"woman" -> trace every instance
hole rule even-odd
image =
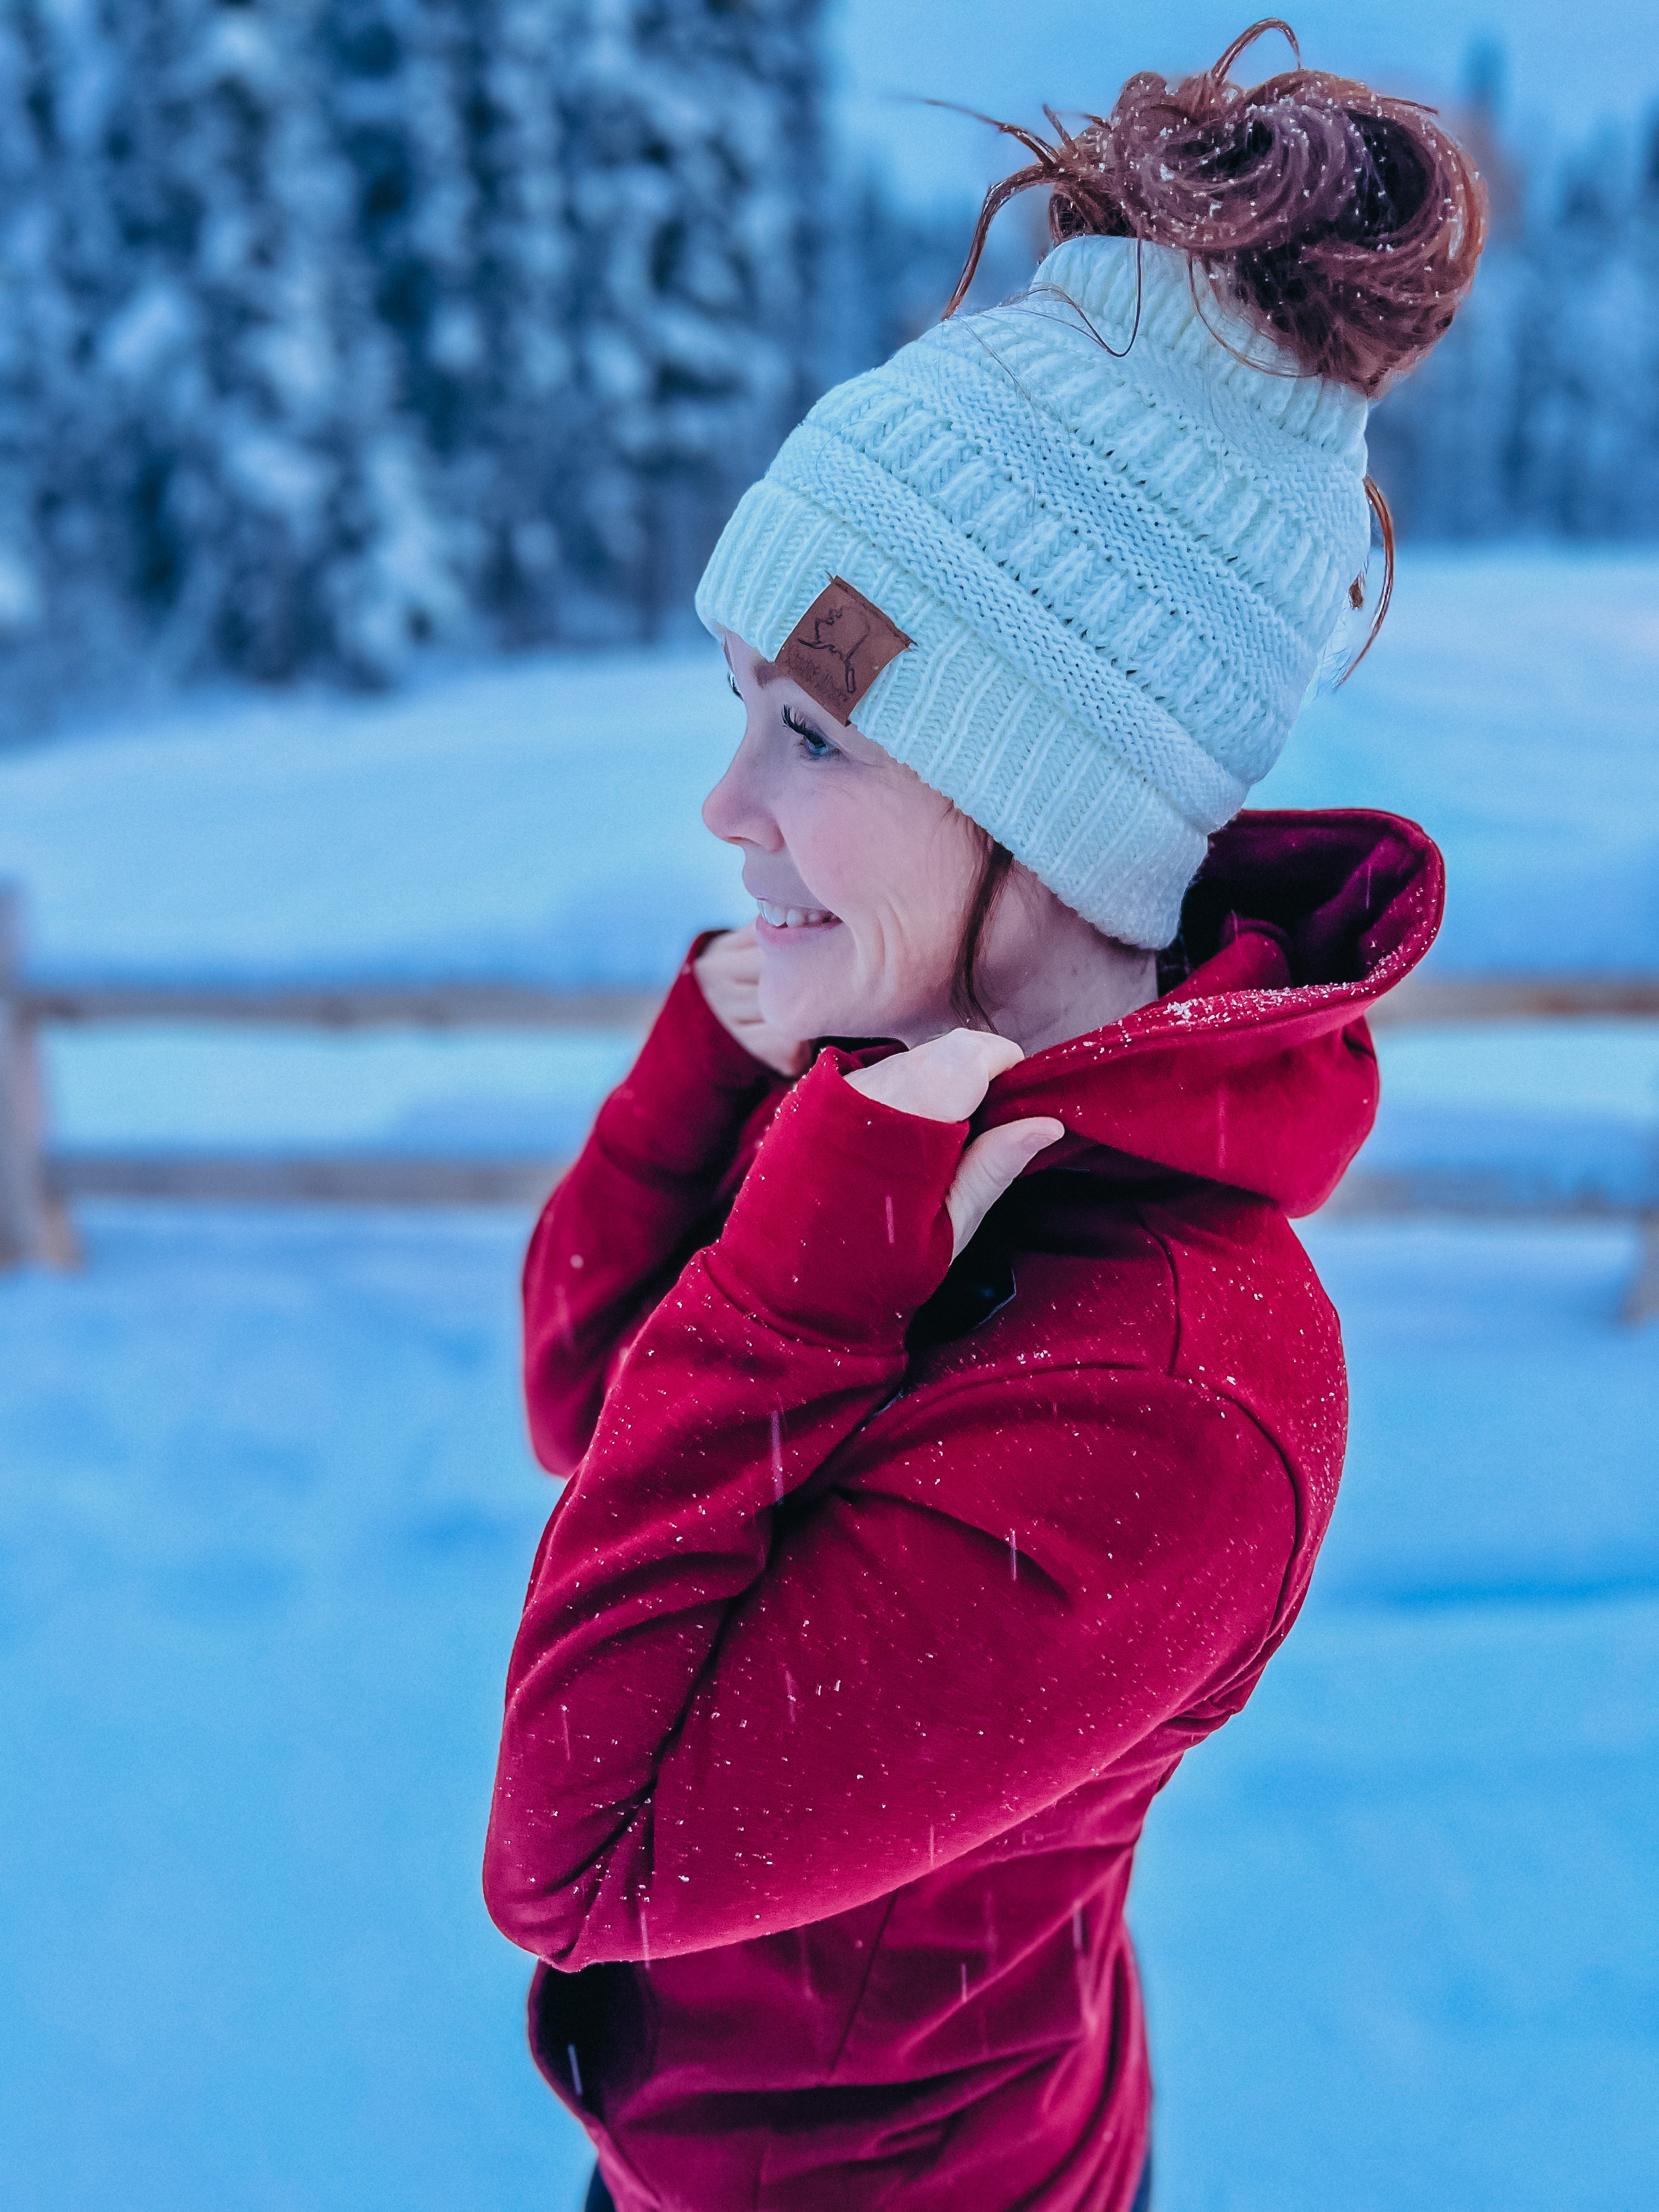
[[[1438,856],[1415,827],[1384,815],[1237,814],[1275,756],[1367,563],[1366,399],[1433,343],[1470,281],[1482,234],[1479,181],[1424,112],[1298,69],[1245,93],[1229,75],[1244,40],[1196,80],[1132,79],[1113,112],[994,192],[1048,183],[1056,246],[1023,300],[938,330],[821,401],[729,523],[697,595],[746,715],[741,744],[704,817],[743,853],[756,923],[696,945],[641,1054],[538,1225],[526,1271],[529,1412],[544,1463],[572,1475],[539,1549],[512,1665],[485,1882],[497,1924],[539,1958],[530,2014],[538,2063],[599,2148],[592,2202],[623,2207],[1125,2211],[1147,2200],[1150,2078],[1124,1900],[1145,1811],[1188,1749],[1241,1707],[1297,1613],[1334,1500],[1345,1439],[1338,1324],[1285,1218],[1323,1202],[1370,1127],[1378,1089],[1364,1012],[1424,953],[1439,918]]]

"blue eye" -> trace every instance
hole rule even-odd
[[[811,759],[822,760],[838,756],[840,749],[810,726],[800,720],[787,707],[782,709],[782,718],[786,726],[798,735],[801,741],[802,749]]]

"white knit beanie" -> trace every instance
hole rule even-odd
[[[698,615],[774,660],[831,579],[844,580],[908,640],[844,716],[1003,843],[1066,903],[1111,937],[1148,948],[1170,943],[1210,834],[1231,818],[1279,756],[1369,551],[1364,398],[1350,387],[1301,373],[1293,357],[1220,302],[1182,253],[1131,240],[1083,236],[1056,247],[1019,301],[945,324],[821,398],[732,514],[697,588]]]

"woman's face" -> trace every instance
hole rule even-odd
[[[950,993],[963,919],[979,873],[981,846],[973,829],[949,802],[859,732],[834,721],[805,693],[732,633],[722,634],[727,663],[747,720],[734,759],[702,810],[711,832],[743,849],[744,887],[757,902],[761,1013],[784,1036],[884,1036],[913,1044],[957,1025]]]

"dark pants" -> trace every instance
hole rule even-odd
[[[596,2166],[589,2185],[583,2212],[615,2212],[614,2202]],[[1149,2212],[1152,2191],[1152,2160],[1149,2154],[1133,2204],[1132,2212]]]

